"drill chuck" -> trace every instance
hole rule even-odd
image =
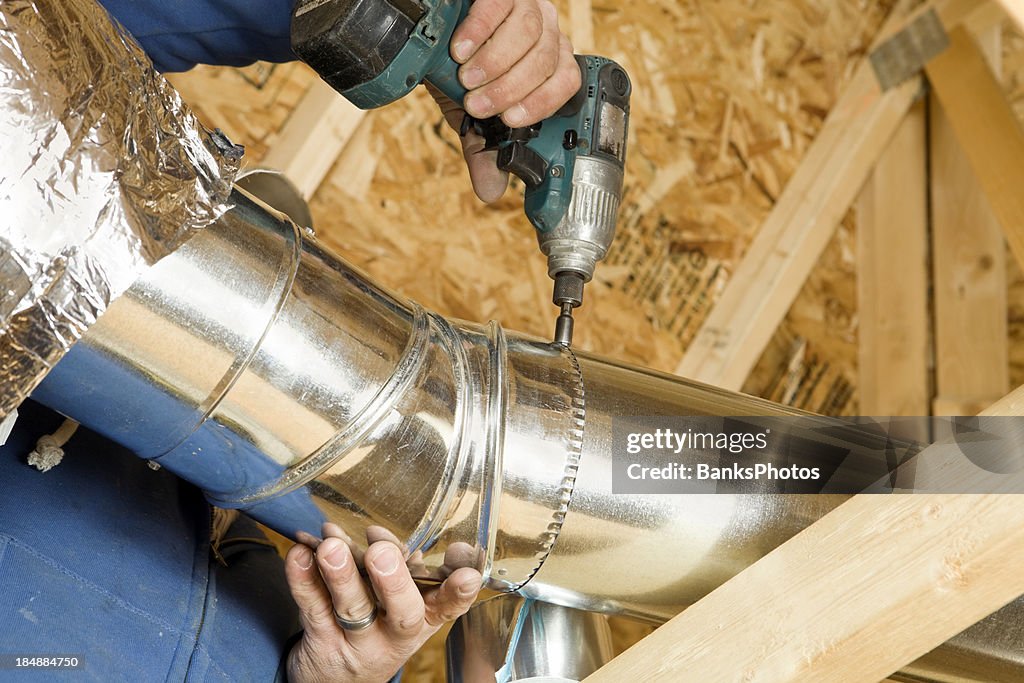
[[[585,280],[580,273],[572,271],[565,271],[553,276],[554,282],[553,303],[560,308],[560,313],[557,319],[554,337],[554,342],[566,347],[571,346],[574,328],[573,309],[582,305]]]
[[[585,279],[578,273],[570,271],[558,273],[554,278],[554,286],[553,303],[558,306],[570,305],[574,308],[578,307],[582,304]]]

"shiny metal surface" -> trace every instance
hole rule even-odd
[[[189,241],[171,258],[162,260],[147,272],[100,318],[88,339],[70,349],[68,362],[58,364],[32,396],[65,414],[76,413],[111,439],[123,444],[144,458],[157,458],[180,444],[198,428],[254,354],[288,288],[296,254],[297,232],[294,227],[239,194],[233,198],[234,208],[218,222],[219,229],[201,232],[198,240]],[[262,222],[264,230],[248,231],[244,226]]]
[[[479,603],[455,622],[446,641],[447,679],[449,683],[502,683],[520,681],[572,683],[581,681],[613,658],[614,650],[607,618],[601,615],[530,600],[511,595],[493,598]]]
[[[1024,679],[1024,598],[1020,598],[954,637],[941,646],[910,664],[892,676],[893,680],[921,683],[1018,683]]]
[[[441,579],[453,566],[480,565],[498,590],[512,590],[528,580],[550,550],[566,508],[579,447],[581,378],[570,353],[544,344],[505,336],[497,325],[453,324],[378,289],[283,217],[237,191],[232,211],[141,278],[109,311],[33,396],[199,484],[217,505],[243,508],[285,534],[316,533],[325,518],[340,524],[359,545],[382,528],[407,544],[420,579]]]
[[[819,496],[613,496],[610,492],[611,420],[614,415],[776,414],[785,410],[773,404],[585,356],[578,358],[566,348],[506,334],[497,326],[445,321],[378,288],[278,213],[236,191],[232,211],[145,275],[102,318],[39,388],[35,397],[200,485],[217,505],[243,508],[284,534],[317,533],[323,519],[338,523],[359,547],[382,528],[405,544],[419,579],[438,580],[463,563],[481,567],[492,588],[506,592],[525,586],[526,595],[573,606],[656,619],[666,619],[811,522],[835,503]],[[596,565],[628,568],[608,576],[591,571]]]
[[[0,217],[0,418],[12,411],[117,296],[126,290],[144,269],[172,251],[226,210],[225,202],[241,151],[203,128],[165,80],[156,73],[139,47],[94,0],[34,0],[0,3]]]
[[[439,581],[457,566],[477,566],[490,587],[561,605],[660,621],[685,608],[840,503],[841,497],[784,495],[615,495],[611,493],[612,418],[624,415],[767,415],[796,413],[774,404],[584,354],[503,331],[497,324],[481,325],[445,320],[382,290],[281,215],[236,190],[230,212],[147,272],[109,309],[45,380],[33,396],[95,430],[109,435],[203,488],[214,503],[241,508],[285,534],[317,533],[323,520],[335,522],[347,533],[358,556],[369,538],[392,537],[409,549],[409,565],[420,580]]]
[[[629,495],[612,493],[612,418],[625,415],[769,415],[803,414],[773,403],[578,353],[585,388],[586,412],[579,470],[570,509],[553,551],[522,593],[530,597],[589,610],[618,613],[646,620],[664,621],[693,603],[842,502],[845,496],[729,494],[687,495]]]

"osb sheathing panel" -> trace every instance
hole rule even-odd
[[[619,237],[578,315],[577,346],[665,370],[672,370],[728,279],[729,273],[797,164],[887,11],[890,2],[779,1],[773,2],[593,2],[595,49],[622,62],[634,80],[632,135]],[[424,92],[373,113],[312,202],[320,237],[385,283],[428,307],[453,316],[477,320],[498,319],[509,328],[547,337],[555,319],[544,262],[522,210],[518,183],[497,206],[483,206],[471,193],[456,139]],[[260,73],[202,69],[176,81],[207,118],[248,147],[249,163],[257,164],[309,77],[300,66],[277,67],[259,91]],[[829,365],[830,380],[854,378],[855,336],[852,235],[843,229],[823,260],[831,266],[820,269],[780,333],[778,346],[789,359],[795,337],[807,339],[805,356]],[[771,356],[756,371],[749,389],[772,393],[776,362]]]
[[[578,313],[577,347],[671,372],[819,128],[892,4],[891,0],[732,0],[678,2],[643,0],[627,3],[593,2],[595,50],[619,60],[631,74],[635,86],[626,188],[617,241]],[[499,204],[485,207],[472,195],[457,141],[426,94],[421,92],[369,115],[311,203],[320,238],[387,286],[447,315],[479,321],[498,319],[509,329],[549,337],[555,310],[550,302],[551,284],[533,234],[522,213],[522,188],[517,183]],[[856,413],[855,217],[846,217],[744,389],[819,412]],[[313,76],[302,65],[259,66],[243,70],[200,68],[173,80],[210,125],[218,126],[247,148],[248,164],[257,165]],[[1011,265],[1011,372],[1014,386],[1024,381],[1024,276]],[[1009,94],[1024,116],[1024,40],[1007,32],[1005,74]],[[444,667],[438,638],[409,664],[406,681],[438,680]],[[618,621],[614,633],[621,649],[644,635],[649,627]],[[558,3],[567,27],[565,1]]]

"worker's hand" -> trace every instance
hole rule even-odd
[[[460,64],[459,79],[469,91],[464,107],[472,116],[482,119],[497,115],[511,128],[524,127],[541,121],[558,111],[580,88],[581,76],[570,41],[559,29],[557,12],[550,0],[474,0],[466,18],[455,30],[451,43],[451,56]],[[507,187],[508,175],[496,169],[496,152],[482,152],[484,140],[471,131],[462,140],[463,150],[476,194],[485,202],[498,201]],[[441,107],[449,125],[459,132],[465,112],[435,90],[430,90]]]
[[[361,577],[347,537],[335,524],[324,524],[324,539],[314,551],[300,543],[291,549],[286,558],[286,574],[292,595],[299,607],[304,635],[288,655],[287,669],[290,683],[323,682],[382,683],[392,677],[416,650],[445,623],[465,613],[474,601],[482,583],[481,573],[465,566],[456,570],[438,587],[421,594],[411,577],[402,550],[391,541],[368,539],[372,543],[362,556],[372,586],[372,590]],[[369,627],[361,630],[344,630],[336,620],[357,621],[374,612],[374,593],[379,600],[378,616]]]

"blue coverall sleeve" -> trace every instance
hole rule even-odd
[[[185,71],[199,64],[240,66],[259,60],[281,62],[295,59],[289,44],[290,16],[293,0],[100,0],[101,4],[136,38],[153,61],[157,69],[164,72]]]

